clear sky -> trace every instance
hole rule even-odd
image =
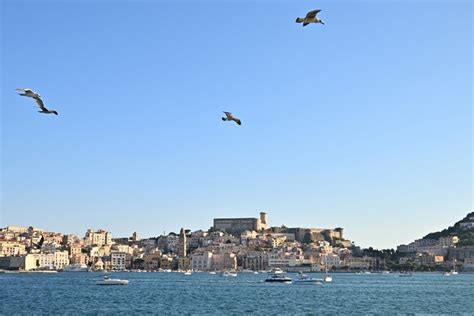
[[[454,223],[472,210],[472,71],[472,28],[473,6],[471,1],[145,1],[25,1],[1,0],[1,225],[33,225],[49,230],[83,235],[87,228],[106,228],[119,238],[137,231],[142,238],[185,228],[208,230],[214,217],[257,217],[260,211],[267,211],[272,226],[344,228],[346,237],[363,246],[394,247]],[[16,95],[15,87],[29,87],[41,94],[46,105],[58,111],[60,116],[38,114],[34,100]],[[327,25],[300,26],[294,19],[317,7],[323,10],[320,15]],[[231,111],[242,119],[242,126],[221,121],[221,111]]]

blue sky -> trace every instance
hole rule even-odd
[[[50,230],[83,235],[87,228],[107,228],[116,236],[126,236],[136,231],[142,236],[154,236],[184,227],[192,229],[209,228],[214,217],[256,217],[260,211],[268,211],[271,226],[344,227],[346,237],[363,246],[394,247],[454,223],[472,209],[472,3],[468,1],[322,1],[60,1],[8,1],[1,1],[1,181],[1,225],[34,225]],[[16,87],[28,87],[40,93],[46,105],[60,112],[59,117],[38,114],[33,100],[16,95]],[[320,16],[327,24],[303,27],[294,20],[315,8],[322,8]],[[221,111],[231,111],[242,119],[242,126],[220,121]]]

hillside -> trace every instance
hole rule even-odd
[[[439,239],[440,237],[444,237],[454,235],[458,236],[460,239],[458,246],[474,246],[474,212],[472,212],[467,214],[465,218],[457,222],[452,226],[448,227],[448,228],[438,232],[431,233],[423,237],[423,239]]]

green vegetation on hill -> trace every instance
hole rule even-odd
[[[468,219],[474,217],[474,212],[470,212],[465,218],[460,221],[456,222],[453,226],[448,227],[448,228],[438,232],[431,233],[423,237],[423,239],[433,239],[437,240],[441,237],[445,237],[455,235],[459,237],[460,239],[458,246],[474,246],[474,228],[462,228],[460,223],[466,223],[471,221]]]

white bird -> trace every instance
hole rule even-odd
[[[305,17],[306,18],[299,18],[299,16],[296,20],[296,23],[303,23],[303,27],[309,24],[310,23],[319,23],[324,25],[325,24],[322,20],[317,17],[317,14],[322,10],[318,9],[317,10],[309,11]]]
[[[37,93],[30,89],[26,88],[18,88],[15,90],[23,92],[18,95],[29,97],[36,98],[41,98],[41,96]]]
[[[234,116],[233,115],[232,113],[223,111],[223,112],[226,116],[227,117],[222,117],[222,120],[225,121],[233,121],[237,123],[239,125],[241,125],[241,120],[238,118]]]
[[[42,111],[38,111],[39,113],[48,114],[53,114],[58,115],[58,112],[54,110],[50,110],[45,107],[43,102],[41,98],[33,98],[37,101],[36,102],[41,110]]]

